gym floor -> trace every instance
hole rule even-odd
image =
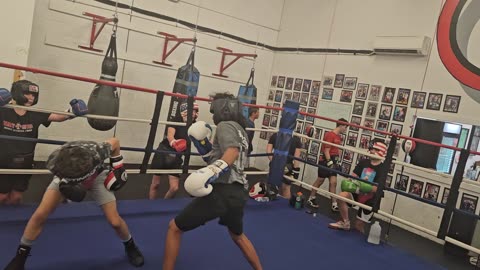
[[[453,269],[457,270],[466,269],[476,269],[468,261],[468,256],[456,256],[447,254],[444,250],[444,246],[407,231],[394,225],[390,225],[388,243],[391,246],[406,250],[419,256],[430,262],[440,265],[448,269]],[[117,192],[117,199],[122,200],[126,200],[145,199],[148,195],[148,191],[151,179],[151,175],[129,175],[129,183],[126,188]],[[32,177],[29,189],[24,196],[24,204],[33,204],[37,203],[41,200],[44,190],[51,181],[51,177],[47,175],[36,175]],[[338,220],[339,214],[330,212],[330,201],[320,195],[320,208],[318,214],[331,218],[333,220]],[[266,176],[258,176],[249,176],[249,183],[253,184],[265,178]],[[164,194],[168,189],[168,181],[163,181],[159,189],[159,194]],[[180,198],[188,196],[181,185],[176,198]],[[385,233],[386,229],[389,225],[384,222],[382,232]],[[352,217],[356,214],[352,211],[351,215]]]

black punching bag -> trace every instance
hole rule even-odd
[[[119,99],[116,87],[97,84],[90,95],[88,103],[89,114],[118,117],[119,113]],[[115,81],[116,74],[118,69],[116,47],[116,36],[114,32],[111,37],[110,43],[103,61],[100,79],[108,81]],[[112,129],[116,124],[117,120],[109,120],[88,118],[88,122],[92,128],[101,131],[106,131]]]

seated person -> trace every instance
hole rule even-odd
[[[116,198],[114,192],[124,186],[127,180],[127,175],[123,163],[123,158],[120,152],[120,145],[118,139],[110,138],[106,142],[98,143],[91,141],[74,141],[66,143],[51,154],[47,161],[47,168],[53,173],[54,177],[47,189],[40,204],[28,222],[22,236],[15,256],[5,268],[7,270],[23,270],[31,249],[35,241],[39,236],[49,216],[65,198],[78,203],[83,200],[88,192],[92,198],[102,209],[107,220],[116,233],[118,237],[123,243],[126,254],[131,264],[138,267],[144,265],[144,258],[134,241],[125,222],[120,216],[117,210]],[[86,234],[85,245],[92,244],[86,228]],[[104,163],[105,159],[109,159],[109,163]]]
[[[377,186],[354,180],[347,179],[342,181],[341,187],[342,191],[339,196],[350,199],[369,206],[373,206]],[[378,183],[377,172],[382,169],[384,165],[381,159],[367,158],[359,161],[351,175],[370,182]],[[348,207],[351,206],[342,200],[338,200],[339,211],[341,216],[341,220],[335,223],[330,223],[328,228],[343,230],[350,230],[350,222],[348,212]],[[374,212],[360,208],[357,213],[357,218],[355,222],[355,228],[364,234],[365,223],[370,223]],[[375,138],[369,148],[369,153],[377,156],[380,158],[384,158],[387,148],[387,147],[382,140]]]

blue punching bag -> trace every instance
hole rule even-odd
[[[117,88],[112,86],[97,84],[91,93],[88,102],[88,106],[89,114],[119,117],[119,98]],[[114,82],[116,78],[116,74],[118,69],[116,46],[116,35],[114,32],[111,37],[109,46],[102,64],[101,74],[100,79]],[[88,118],[89,125],[93,128],[100,131],[106,131],[112,129],[116,124],[117,120],[109,120]]]
[[[200,76],[200,74],[197,68],[195,68],[194,64],[195,48],[193,48],[189,57],[186,64],[178,69],[177,75],[173,89],[173,93],[177,93],[186,95],[191,96],[196,96],[197,94]],[[188,102],[185,98],[172,97],[171,100],[169,110],[168,121],[174,121],[180,116],[180,112],[179,108],[180,104]]]
[[[238,95],[238,99],[243,103],[252,104],[256,104],[257,90],[256,86],[254,84],[254,69],[252,68],[249,78],[246,84],[239,87]],[[249,107],[243,105],[243,109],[242,113],[246,119],[250,118],[249,117]]]

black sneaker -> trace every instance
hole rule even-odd
[[[24,270],[26,261],[32,247],[20,245],[17,250],[16,255],[9,263],[4,270]]]
[[[143,266],[144,264],[144,258],[142,254],[136,245],[133,241],[133,239],[132,239],[126,243],[125,244],[125,252],[131,264],[137,267]]]

